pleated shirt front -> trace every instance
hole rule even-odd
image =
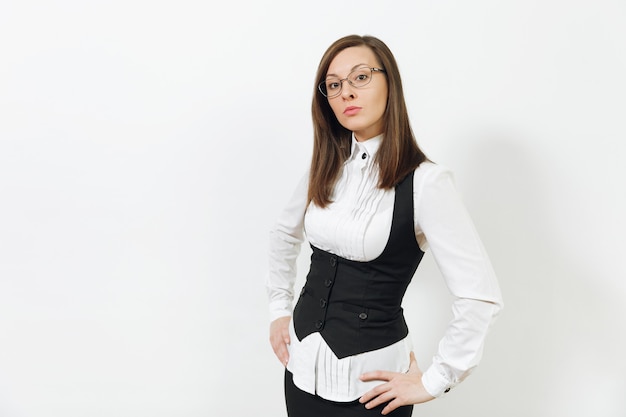
[[[395,191],[378,189],[378,171],[373,161],[381,141],[381,136],[362,142],[352,141],[351,157],[346,162],[331,196],[332,203],[324,209],[312,204],[307,209],[304,222],[307,238],[312,245],[347,259],[364,262],[375,258],[382,253],[390,233],[394,205]],[[383,369],[404,372],[408,371],[411,340],[407,338],[384,348],[341,359],[334,354],[319,333],[313,333],[299,342],[294,332],[292,322],[289,370],[294,374],[294,383],[302,389],[333,401],[351,401],[360,397],[363,393],[377,385],[380,381],[363,382],[358,379],[359,375],[370,370]]]

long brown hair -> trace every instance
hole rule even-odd
[[[334,42],[323,55],[318,67],[315,83],[315,90],[312,103],[312,113],[314,129],[314,140],[311,167],[309,177],[308,200],[323,208],[331,202],[330,195],[341,170],[342,165],[349,156],[351,147],[351,132],[339,123],[326,98],[316,88],[325,78],[331,62],[344,49],[357,46],[365,46],[371,49],[384,69],[388,84],[388,95],[386,109],[384,115],[384,129],[382,142],[375,158],[375,162],[379,168],[379,188],[386,189],[392,188],[409,173],[419,166],[427,158],[418,146],[410,125],[397,63],[390,49],[380,39],[370,36],[349,35]]]

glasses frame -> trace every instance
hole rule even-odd
[[[340,88],[336,94],[329,95],[324,92],[324,86],[326,83],[326,79],[322,81],[322,82],[318,84],[318,89],[323,96],[327,98],[334,98],[340,95],[343,90],[343,81],[347,81],[351,86],[358,89],[364,87],[370,83],[373,77],[373,74],[378,72],[382,73],[386,73],[385,69],[380,68],[363,66],[356,68],[349,73],[348,77],[338,80],[340,84]],[[365,69],[367,68],[372,72],[372,76],[367,83],[361,86],[355,86],[349,78],[352,73],[359,70]]]

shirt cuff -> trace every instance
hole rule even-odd
[[[270,322],[275,320],[280,317],[291,316],[292,312],[292,307],[290,302],[285,300],[278,300],[270,303],[269,314]]]
[[[432,365],[422,376],[422,383],[426,391],[432,396],[436,398],[448,392],[453,385],[445,376],[440,374]]]

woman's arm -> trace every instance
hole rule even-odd
[[[271,325],[270,326],[270,342],[275,353],[279,360],[286,366],[288,359],[287,345],[290,343],[288,327],[293,303],[293,291],[297,270],[296,265],[302,242],[304,238],[303,225],[307,202],[308,182],[308,174],[302,178],[288,203],[279,216],[274,226],[270,232],[269,243],[269,267],[265,283],[269,304]]]
[[[480,238],[455,186],[452,173],[445,168],[432,164],[427,164],[415,184],[414,192],[416,233],[418,240],[426,242],[440,270],[448,288],[455,299],[452,306],[453,316],[440,343],[432,364],[423,374],[422,379],[425,388],[433,397],[438,397],[468,376],[479,363],[488,331],[503,306],[501,294],[495,273]]]

